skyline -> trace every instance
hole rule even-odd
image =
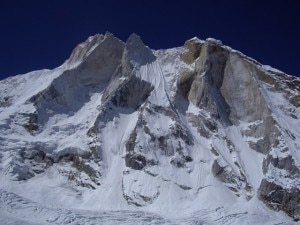
[[[234,0],[225,2],[221,1],[208,2],[202,1],[179,1],[171,2],[147,1],[143,2],[131,0],[125,2],[111,1],[110,2],[89,0],[85,1],[65,1],[61,2],[56,0],[42,2],[33,0],[25,1],[19,0],[0,3],[0,26],[1,30],[0,43],[2,43],[2,56],[0,62],[0,79],[13,75],[21,74],[40,69],[52,69],[62,64],[69,56],[76,46],[90,36],[108,31],[124,42],[132,32],[140,36],[146,45],[153,49],[168,48],[182,46],[186,40],[196,36],[202,40],[210,37],[221,40],[223,44],[241,52],[263,64],[272,66],[288,74],[300,76],[299,66],[300,54],[300,16],[298,12],[299,8],[295,2],[290,0],[272,3],[255,1],[243,3]]]

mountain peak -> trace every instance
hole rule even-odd
[[[107,32],[93,36],[77,46],[65,65],[51,70],[36,71],[0,81],[0,179],[0,220],[2,214],[9,218],[17,217],[18,223],[24,219],[17,215],[34,215],[39,218],[45,218],[44,212],[48,212],[63,221],[82,210],[109,210],[99,214],[111,216],[113,211],[127,219],[128,211],[137,218],[151,212],[156,221],[167,222],[164,217],[172,219],[171,224],[216,224],[240,224],[246,221],[256,224],[265,224],[266,220],[273,224],[297,224],[292,221],[300,219],[300,178],[300,157],[299,153],[300,133],[300,79],[263,65],[224,45],[219,41],[210,38],[204,41],[192,37],[181,47],[154,51],[147,47],[138,35],[132,34],[125,43]],[[78,211],[50,208],[44,205],[57,205],[68,208],[78,208]],[[23,212],[25,200],[30,198],[32,207]],[[129,220],[129,224],[137,224],[137,220]],[[41,224],[50,222],[48,216]],[[275,212],[282,210],[286,215]]]
[[[131,34],[126,42],[126,48],[125,46],[126,53],[126,57],[131,63],[139,65],[144,65],[146,64],[154,61],[156,57],[154,55],[149,47],[144,44],[141,38],[137,34],[133,33],[134,34]]]
[[[214,38],[207,38],[206,41],[214,44],[222,46],[223,44],[221,40],[218,40]]]
[[[135,42],[142,42],[143,44],[143,42],[140,36],[135,33],[132,33],[128,38],[126,42],[126,43]]]
[[[83,60],[95,46],[99,44],[105,37],[105,36],[101,34],[97,34],[93,36],[91,36],[85,41],[76,46],[74,50],[72,52],[68,60],[67,61],[68,64],[75,64]]]

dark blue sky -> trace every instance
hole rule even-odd
[[[0,79],[13,75],[24,73],[34,70],[46,68],[50,69],[60,65],[67,59],[73,48],[89,36],[99,33],[111,32],[121,39],[125,41],[130,34],[134,32],[140,35],[146,44],[154,49],[174,47],[183,45],[184,41],[197,35],[201,40],[211,37],[222,40],[224,44],[238,50],[262,63],[267,64],[284,71],[289,74],[300,75],[300,8],[297,0],[287,0],[233,1],[216,0],[212,1],[190,0],[177,1],[167,0],[118,0],[95,1],[89,0],[76,1],[62,0],[35,1],[31,0],[0,0],[0,42],[1,46],[0,69]]]

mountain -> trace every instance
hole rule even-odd
[[[300,216],[300,79],[286,74],[269,66],[265,66],[212,38],[203,41],[195,38],[186,41],[183,47],[161,50],[153,50],[146,46],[138,35],[132,34],[125,43],[110,33],[90,37],[74,49],[69,59],[56,69],[36,71],[0,80],[0,204],[2,221],[20,221],[24,224],[79,224],[91,224],[95,220],[104,224],[217,224],[296,224]]]

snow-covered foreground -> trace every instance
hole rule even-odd
[[[234,213],[230,213],[222,207],[217,208],[213,210],[201,210],[181,218],[164,218],[164,216],[142,211],[127,210],[113,211],[94,211],[70,209],[65,209],[54,206],[46,206],[34,202],[4,190],[0,188],[0,220],[2,225],[40,225],[49,224],[92,225],[100,224],[107,225],[122,224],[126,225],[149,224],[170,224],[174,225],[179,224],[189,224],[193,225],[210,224],[222,224],[226,225],[241,224],[258,224],[271,225],[275,224],[286,225],[298,224],[295,222],[285,222],[284,220],[277,218],[276,213],[271,217],[262,213],[267,209],[262,209],[261,214],[252,214],[245,211],[237,211]],[[284,216],[279,212],[279,217],[284,218]]]
[[[0,216],[1,224],[47,224],[83,224],[87,225],[92,224],[177,224],[172,221],[163,218],[154,214],[137,211],[96,211],[72,210],[64,209],[54,206],[44,206],[31,201],[9,192],[0,189]]]

